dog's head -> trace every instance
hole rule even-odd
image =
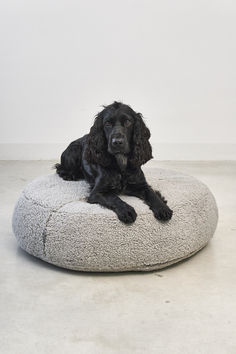
[[[152,158],[152,150],[149,142],[150,132],[146,126],[140,113],[136,113],[132,108],[127,105],[115,101],[112,105],[104,106],[104,108],[96,117],[87,139],[87,147],[85,157],[88,162],[99,164],[105,167],[110,165],[113,158],[115,157],[118,164],[123,171],[126,167],[128,162],[131,167],[135,168],[139,167]]]

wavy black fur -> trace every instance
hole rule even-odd
[[[127,223],[131,223],[135,221],[137,215],[133,207],[121,200],[117,195],[121,193],[138,197],[144,200],[153,212],[155,217],[159,220],[165,221],[171,219],[173,211],[167,206],[166,201],[159,191],[154,191],[147,183],[141,167],[144,164],[152,158],[152,149],[149,141],[150,137],[150,132],[145,124],[141,113],[136,113],[131,107],[120,102],[115,101],[112,105],[103,106],[103,110],[97,114],[89,133],[82,137],[72,142],[61,155],[61,162],[56,164],[55,167],[59,176],[66,180],[77,180],[84,179],[90,184],[91,192],[87,202],[92,203],[97,203],[114,211],[122,222]]]

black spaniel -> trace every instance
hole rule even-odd
[[[152,158],[152,149],[149,142],[150,132],[144,122],[140,113],[137,113],[129,106],[116,101],[112,104],[105,107],[96,117],[93,125],[90,130],[90,133],[72,142],[61,155],[61,163],[55,165],[58,175],[66,180],[79,180],[84,179],[89,183],[91,190],[88,200],[89,203],[97,203],[114,211],[122,222],[127,223],[131,223],[135,221],[137,215],[133,207],[129,205],[118,197],[118,194],[123,194],[135,196],[141,198],[150,208],[157,219],[165,221],[171,219],[173,211],[167,206],[167,203],[159,191],[154,191],[146,181],[143,171],[140,167]]]

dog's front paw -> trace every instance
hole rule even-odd
[[[126,206],[125,206],[121,209],[117,210],[117,215],[120,221],[121,221],[127,224],[133,223],[136,219],[137,215],[135,209],[132,207],[128,205]]]
[[[173,214],[173,211],[166,205],[164,206],[163,206],[159,208],[158,209],[153,211],[154,212],[154,216],[159,220],[165,221],[170,220]]]

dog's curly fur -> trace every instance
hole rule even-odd
[[[107,151],[107,143],[104,132],[103,127],[103,117],[104,113],[102,110],[97,116],[88,136],[87,141],[88,146],[86,150],[85,158],[91,163],[96,163],[104,167],[110,166],[112,158],[111,156]],[[135,167],[139,167],[144,164],[152,158],[152,151],[150,143],[149,144],[150,133],[149,129],[145,125],[141,114],[137,112],[133,132],[133,141],[132,152],[129,158],[129,165]],[[116,109],[118,109],[118,103],[114,102],[116,103],[112,106]]]
[[[103,106],[103,110],[97,114],[89,133],[82,137],[72,142],[61,155],[61,163],[56,164],[55,167],[59,176],[66,180],[77,180],[84,179],[90,184],[91,190],[88,200],[89,203],[97,203],[114,211],[120,220],[126,223],[131,223],[135,221],[137,215],[133,207],[121,200],[117,195],[121,193],[138,197],[144,200],[153,212],[155,217],[160,220],[169,220],[172,216],[172,211],[167,205],[167,203],[160,192],[154,191],[147,183],[141,167],[144,164],[152,158],[152,149],[149,142],[150,132],[145,124],[141,113],[136,113],[131,107],[120,102],[115,101],[112,105]]]

